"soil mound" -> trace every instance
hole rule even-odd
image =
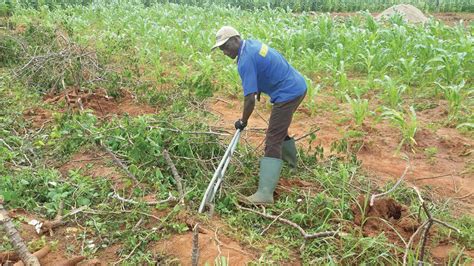
[[[52,120],[52,115],[51,111],[38,107],[34,107],[25,111],[23,114],[26,121],[29,121],[33,127],[34,128],[40,128]]]
[[[428,21],[428,18],[417,8],[411,5],[407,4],[399,4],[401,5],[396,5],[389,8],[384,11],[375,17],[379,20],[388,18],[397,13],[402,15],[408,22],[413,23],[424,23]]]
[[[389,198],[384,198],[376,199],[373,206],[369,206],[368,203],[364,213],[362,212],[367,201],[363,196],[358,198],[358,204],[352,204],[352,211],[354,215],[354,223],[362,227],[364,236],[374,237],[382,233],[390,240],[403,245],[403,241],[399,237],[403,237],[407,242],[410,237],[418,228],[420,224],[417,220],[410,216],[409,211],[407,206],[400,204],[393,199]]]
[[[75,89],[70,89],[64,91],[57,95],[45,97],[44,101],[47,103],[64,103],[69,110],[82,110],[89,109],[93,110],[94,114],[100,117],[104,117],[112,115],[122,115],[127,114],[132,116],[136,116],[145,114],[156,113],[155,109],[149,106],[137,103],[131,93],[125,90],[120,91],[121,96],[117,99],[108,95],[107,91],[104,89],[98,89],[92,92],[90,91],[83,91]]]

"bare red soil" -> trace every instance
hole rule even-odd
[[[411,184],[427,189],[424,193],[431,193],[432,198],[450,198],[454,201],[459,213],[473,213],[473,199],[474,180],[468,166],[473,162],[472,148],[474,144],[472,139],[461,134],[455,129],[446,127],[430,130],[423,126],[417,134],[416,139],[418,144],[416,154],[407,149],[400,151],[410,157],[411,167],[406,179]],[[362,142],[362,148],[357,151],[357,156],[362,162],[363,169],[376,181],[381,185],[388,181],[396,181],[405,168],[406,162],[395,151],[400,140],[398,131],[385,122],[375,123],[368,118],[362,127],[367,135],[357,141]],[[355,217],[354,223],[361,227],[363,234],[367,236],[376,236],[383,232],[392,241],[401,244],[400,235],[406,241],[420,224],[408,212],[407,208],[391,199],[379,199],[373,207],[367,207],[364,212],[356,205],[352,206]],[[76,90],[69,90],[57,95],[44,98],[47,103],[58,104],[70,110],[90,109],[101,118],[107,118],[113,115],[138,115],[157,112],[155,109],[137,103],[131,94],[125,93],[118,99],[110,98],[102,89],[95,92],[80,92]],[[331,154],[330,147],[333,142],[341,139],[346,131],[354,128],[349,119],[333,111],[318,110],[312,117],[306,108],[300,107],[290,128],[290,136],[300,137],[319,127],[315,140],[311,142],[308,136],[297,143],[307,151],[313,150],[318,146],[323,147],[326,155]],[[240,265],[257,258],[256,254],[242,246],[235,240],[218,231],[202,228],[199,235],[200,253],[200,263],[212,263],[220,255],[226,257],[230,263]],[[126,186],[122,171],[113,165],[112,160],[106,153],[96,150],[79,151],[65,164],[58,168],[66,177],[70,171],[79,171],[94,178],[108,178],[114,183],[116,189],[122,189]],[[58,246],[49,253],[41,262],[45,265],[55,265],[60,261],[64,261],[80,254],[81,243],[77,243],[77,235],[82,231],[79,227],[67,226],[56,229],[53,236],[47,236],[47,241],[58,240]],[[249,145],[263,155],[265,132],[271,108],[264,100],[257,107],[249,122],[249,127],[244,131],[242,144]],[[242,103],[238,99],[220,98],[209,99],[207,107],[217,118],[210,124],[233,132],[233,121],[240,117]],[[152,249],[155,253],[164,254],[178,258],[181,264],[189,265],[191,258],[192,233],[188,232],[154,243]],[[120,243],[98,251],[97,259],[83,261],[80,265],[106,265],[119,260]],[[319,185],[296,179],[288,179],[283,177],[280,181],[275,196],[295,188],[308,190],[316,194],[320,189]],[[40,128],[53,118],[51,112],[36,107],[24,113],[25,118],[32,122],[33,127]],[[438,107],[418,113],[419,119],[424,125],[445,119],[447,114],[443,107]],[[448,243],[432,247],[431,251],[436,261],[444,261],[452,248]],[[32,226],[22,222],[21,227],[22,234],[26,240],[39,239]],[[24,216],[26,221],[35,217],[20,210],[12,210],[12,216]],[[336,99],[319,97],[318,104]],[[424,151],[430,148],[436,148],[436,153],[429,155]],[[342,113],[349,113],[346,106],[340,103],[340,108],[347,111]],[[359,199],[359,205],[363,207],[363,199]],[[370,217],[365,220],[361,217]]]
[[[258,258],[251,250],[247,250],[237,242],[219,232],[218,228],[213,231],[205,227],[201,226],[199,232],[199,265],[203,265],[207,263],[210,265],[216,265],[216,261],[220,261],[221,257],[225,257],[228,264],[231,265],[244,265]],[[191,265],[191,257],[193,232],[188,232],[186,233],[172,236],[168,239],[158,242],[153,249],[156,252],[164,253],[180,259],[179,262],[183,265]]]
[[[425,129],[430,121],[436,122],[446,117],[446,111],[439,107],[434,109],[421,112],[417,115],[422,125],[415,137],[418,143],[415,154],[408,149],[402,149],[398,155],[396,151],[401,138],[400,133],[385,120],[378,123],[368,120],[362,127],[366,134],[360,141],[363,147],[355,153],[362,162],[362,167],[376,181],[382,184],[388,181],[395,181],[401,176],[407,164],[401,155],[405,154],[409,156],[411,167],[406,177],[409,184],[430,188],[426,192],[437,198],[450,198],[455,201],[460,213],[474,213],[474,177],[471,168],[474,160],[472,149],[474,145],[474,139],[462,135],[457,129],[444,127],[434,130]],[[320,130],[316,134],[316,140],[310,143],[310,138],[301,139],[297,144],[307,150],[313,149],[319,145],[323,147],[326,155],[331,154],[330,149],[332,143],[341,139],[345,132],[354,128],[350,121],[344,122],[344,116],[332,111],[318,110],[314,116],[310,116],[303,104],[296,113],[289,131],[290,136],[301,137],[319,126]],[[249,144],[263,154],[265,131],[271,110],[266,103],[258,103],[255,112],[250,119],[248,129],[244,131],[242,144]],[[211,122],[216,126],[233,132],[233,121],[240,117],[242,103],[236,99],[230,99],[212,98],[208,104],[208,109],[216,115],[217,119]],[[318,103],[337,101],[330,97],[320,97]],[[435,155],[427,153],[428,149],[436,149]],[[338,104],[343,110],[348,108],[343,104]],[[346,115],[351,113],[347,110]]]

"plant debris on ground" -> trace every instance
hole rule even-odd
[[[473,85],[474,62],[472,25],[441,21],[431,16],[422,24],[410,24],[397,14],[379,21],[367,12],[337,15],[331,14],[296,13],[288,9],[265,7],[253,8],[203,4],[189,5],[143,1],[106,2],[88,1],[80,5],[65,4],[37,6],[20,2],[0,4],[0,265],[9,265],[20,260],[19,255],[36,255],[42,265],[82,265],[213,264],[217,265],[274,264],[332,265],[437,263],[453,265],[473,263],[474,254]],[[236,198],[251,192],[257,183],[258,159],[261,155],[271,106],[263,96],[242,136],[212,208],[212,216],[196,212],[205,190],[232,136],[234,120],[238,118],[242,102],[240,83],[235,64],[216,52],[209,52],[215,32],[223,21],[239,29],[245,38],[260,39],[280,51],[308,79],[308,94],[295,116],[289,133],[297,139],[299,165],[296,174],[284,166],[275,194],[275,204],[264,208],[239,206]],[[348,6],[329,10],[354,11]],[[10,241],[16,230],[20,240]],[[431,5],[419,9],[431,11]]]

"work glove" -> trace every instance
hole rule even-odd
[[[236,121],[235,124],[234,123],[236,129],[238,129],[242,130],[247,126],[247,122],[244,122],[240,119]]]

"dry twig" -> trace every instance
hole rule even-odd
[[[169,155],[169,153],[165,148],[163,151],[163,155],[167,163],[171,169],[171,171],[176,182],[177,189],[180,196],[180,200],[183,205],[184,203],[184,191],[181,178],[177,171],[177,170],[174,164]]]
[[[424,230],[422,234],[422,240],[420,253],[419,258],[418,265],[423,265],[423,261],[425,253],[425,250],[426,244],[428,240],[428,234],[430,229],[434,223],[437,223],[445,226],[459,233],[460,233],[460,230],[444,222],[432,217],[431,213],[426,205],[426,203],[423,199],[419,190],[416,186],[413,186],[413,188],[417,194],[422,207],[428,219],[429,220],[425,221],[426,225]]]
[[[413,233],[405,247],[405,250],[403,258],[403,265],[405,266],[407,262],[407,258],[410,246],[411,246],[414,241],[415,238],[419,233],[427,224],[427,222],[425,222],[420,226],[419,226],[417,230]]]
[[[248,211],[259,215],[266,218],[273,219],[274,219],[291,226],[297,229],[302,235],[305,240],[313,239],[316,238],[332,236],[336,236],[339,234],[338,231],[328,231],[311,234],[309,234],[302,228],[297,224],[293,222],[283,218],[277,216],[259,212],[255,210],[238,205],[237,206],[238,208],[242,210]]]
[[[3,139],[0,139],[0,143],[1,142],[11,151],[13,151],[12,147],[7,144]]]
[[[295,139],[295,143],[296,142],[305,138],[311,135],[312,134],[313,134],[319,131],[320,129],[319,127],[306,134],[302,136]]]
[[[277,216],[276,217],[264,230],[261,230],[263,231],[259,234],[262,235],[275,223],[273,222],[275,222],[280,218],[281,218],[286,211],[291,210],[289,209],[290,208],[286,209]]]
[[[48,232],[52,235],[52,231],[53,229],[63,225],[66,223],[65,219],[69,216],[74,215],[80,212],[81,212],[87,208],[88,207],[84,206],[75,209],[65,215],[62,215],[63,209],[63,202],[61,202],[59,207],[58,212],[54,220],[52,221],[45,221],[41,227],[41,230],[39,234],[44,234]]]
[[[145,202],[146,205],[155,206],[155,205],[164,204],[164,203],[177,201],[177,199],[178,198],[174,197],[170,192],[168,198],[164,200],[158,201]],[[126,203],[133,204],[139,204],[141,203],[130,199],[126,199],[122,197],[116,193],[113,193],[111,197],[115,199],[119,200]]]
[[[26,45],[22,45],[24,58],[26,63],[22,66],[16,69],[14,73],[15,77],[21,79],[25,80],[27,84],[34,86],[42,83],[45,85],[52,85],[52,89],[57,89],[66,77],[73,79],[74,85],[80,87],[83,82],[92,83],[103,79],[100,74],[103,69],[99,66],[97,55],[92,51],[73,42],[58,30],[56,33],[56,40],[43,46],[33,48]]]
[[[418,178],[413,181],[416,181],[431,179],[441,178],[444,177],[450,176],[454,175],[452,173],[448,173],[448,174],[439,175],[435,176],[427,177]]]
[[[137,183],[139,183],[138,179],[128,170],[128,168],[112,151],[105,146],[106,145],[101,144],[100,146],[111,156],[114,162],[124,170],[129,177]]]
[[[185,131],[177,129],[169,128],[158,127],[152,126],[147,127],[150,129],[156,128],[160,128],[160,129],[178,133],[182,134],[201,135],[208,135],[225,136],[229,136],[232,134],[227,133],[223,133],[215,132],[211,130],[207,132],[205,131]]]

